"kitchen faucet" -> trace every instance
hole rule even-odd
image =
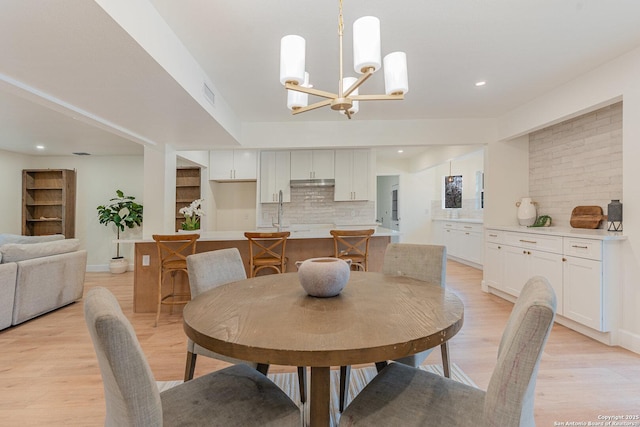
[[[280,232],[282,228],[283,210],[283,194],[282,190],[279,190],[278,197],[278,203],[277,220],[277,224],[273,224],[271,225],[277,226],[277,231]]]

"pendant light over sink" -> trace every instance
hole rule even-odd
[[[353,35],[354,67],[355,72],[361,74],[359,78],[343,76],[343,27],[342,0],[339,0],[339,21],[338,26],[339,48],[339,66],[338,93],[333,93],[315,89],[309,82],[309,75],[305,69],[305,39],[297,35],[287,35],[281,39],[280,81],[288,91],[287,107],[297,114],[327,106],[346,115],[350,120],[359,108],[359,101],[386,100],[403,100],[408,90],[408,76],[405,52],[394,52],[386,55],[381,64],[380,22],[378,18],[371,16],[361,17],[353,23]],[[360,95],[357,89],[378,70],[384,64],[385,95]],[[308,106],[308,94],[327,99],[312,104]]]

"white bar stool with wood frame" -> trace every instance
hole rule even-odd
[[[196,233],[193,234],[155,235],[151,236],[155,240],[158,253],[159,266],[158,273],[158,294],[156,318],[154,326],[157,326],[160,315],[162,305],[170,305],[173,310],[173,305],[183,305],[190,301],[190,292],[176,293],[175,284],[175,275],[180,272],[186,276],[188,284],[188,274],[186,256],[195,254],[196,246],[196,242],[200,235]],[[163,284],[167,275],[171,275],[171,292],[163,296],[162,291]]]

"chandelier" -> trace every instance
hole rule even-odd
[[[380,22],[378,18],[371,16],[361,17],[353,23],[353,37],[354,69],[356,73],[361,74],[359,78],[343,76],[343,27],[342,0],[339,0],[338,34],[339,38],[339,69],[338,92],[334,93],[315,89],[309,82],[309,75],[305,70],[305,39],[297,35],[287,35],[281,39],[280,80],[287,90],[287,106],[294,115],[327,106],[346,115],[350,119],[359,109],[359,101],[388,100],[404,100],[404,94],[408,92],[408,83],[406,57],[405,52],[394,52],[385,56],[383,62],[384,67],[385,95],[360,95],[357,89],[381,67]],[[308,95],[314,95],[325,99],[308,106]]]

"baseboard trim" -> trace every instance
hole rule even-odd
[[[635,353],[640,354],[640,335],[623,329],[618,330],[618,344],[622,347],[626,349]]]
[[[466,265],[480,270],[483,270],[483,265],[454,256],[450,255],[447,255],[447,258],[453,261],[455,261]]]

